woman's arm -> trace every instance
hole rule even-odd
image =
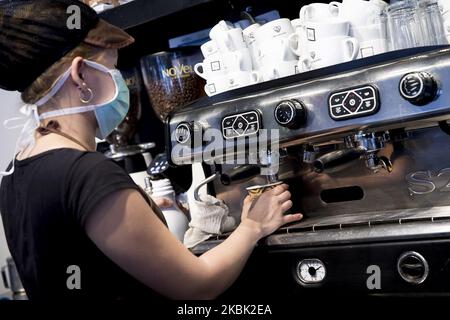
[[[258,240],[274,231],[285,223],[301,219],[301,215],[283,215],[292,205],[286,185],[282,185],[263,194],[249,211],[250,201],[245,199],[243,220],[236,230],[221,244],[199,257],[192,254],[182,243],[177,240],[156,216],[139,192],[130,189],[119,191],[105,198],[88,218],[86,224],[86,230],[88,235],[102,252],[122,268],[143,283],[167,297],[178,299],[207,299],[216,297],[230,286],[238,276]]]

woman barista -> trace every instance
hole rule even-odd
[[[139,189],[119,166],[95,151],[95,136],[106,137],[123,119],[128,111],[128,90],[119,72],[115,69],[117,50],[134,42],[129,35],[99,19],[93,10],[76,0],[0,1],[0,88],[20,91],[22,99],[26,104],[21,111],[28,116],[17,145],[16,156],[7,169],[0,188],[0,207],[9,249],[15,261],[24,286],[30,299],[86,298],[117,299],[140,297],[156,293],[167,297],[183,299],[214,298],[230,286],[239,274],[257,241],[287,223],[301,219],[301,214],[283,215],[292,205],[286,184],[263,194],[253,205],[247,197],[244,201],[241,224],[223,243],[199,257],[192,254],[167,230],[160,212],[153,202],[141,194]],[[76,5],[80,10],[80,28],[67,28],[70,5]],[[70,275],[74,267],[80,270],[81,286],[70,284]]]

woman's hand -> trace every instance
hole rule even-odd
[[[243,208],[241,219],[242,223],[250,224],[259,230],[261,238],[271,234],[283,225],[292,222],[301,220],[303,216],[301,213],[284,215],[284,213],[292,207],[291,194],[288,190],[288,184],[283,184],[265,192],[253,202],[249,196],[244,199]]]

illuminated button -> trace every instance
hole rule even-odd
[[[364,100],[358,112],[362,112],[372,110],[376,107],[376,102],[375,98],[372,99]]]
[[[352,112],[354,112],[359,108],[362,103],[362,99],[356,94],[353,92],[351,92],[345,99],[343,104],[346,108]]]
[[[248,126],[247,131],[246,129],[245,134],[250,134],[255,133],[257,132],[259,128],[258,127],[258,123],[256,122],[252,123],[251,122]]]
[[[364,99],[374,98],[375,96],[375,92],[373,88],[368,87],[366,88],[360,89],[355,91],[358,95]]]
[[[241,135],[244,133],[248,126],[248,122],[241,116],[238,116],[233,125],[234,130],[240,135]]]
[[[336,106],[331,108],[332,114],[335,117],[340,117],[345,115],[349,115],[350,114],[348,110],[347,110],[342,106]]]
[[[237,117],[228,117],[224,119],[223,123],[223,127],[225,128],[232,127],[233,124],[236,118]]]
[[[227,128],[229,129],[224,129],[224,136],[227,138],[234,138],[232,137],[237,136],[236,132],[231,128]]]
[[[248,121],[249,123],[253,122],[256,122],[257,120],[257,116],[255,112],[252,112],[244,115],[243,116],[247,122]]]
[[[342,92],[344,93],[337,93],[331,96],[330,101],[331,106],[340,105],[342,105],[344,101],[344,100],[348,93],[346,92]]]

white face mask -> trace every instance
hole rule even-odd
[[[23,125],[10,126],[9,123],[23,118],[15,118],[9,119],[4,122],[5,127],[12,129],[24,126],[16,144],[12,166],[9,171],[0,171],[0,175],[11,175],[14,171],[14,163],[16,155],[28,147],[33,148],[35,143],[35,131],[39,126],[40,121],[47,118],[94,111],[99,127],[97,136],[101,139],[105,139],[123,120],[127,115],[129,108],[129,91],[123,78],[118,70],[113,69],[109,69],[102,65],[92,61],[84,60],[86,64],[100,71],[110,74],[115,84],[115,95],[110,101],[100,104],[74,107],[47,112],[39,116],[37,110],[38,107],[48,102],[60,89],[69,77],[71,72],[71,67],[60,77],[47,95],[43,97],[33,105],[25,105],[21,108],[20,112],[29,118]]]

